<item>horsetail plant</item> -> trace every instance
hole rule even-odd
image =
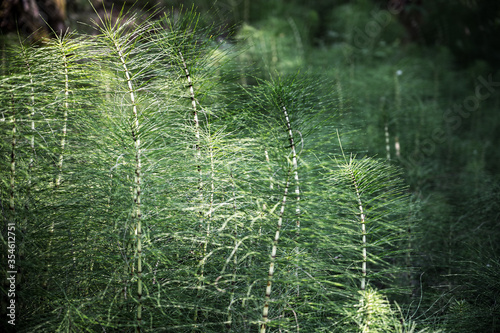
[[[42,52],[50,59],[54,59],[52,65],[58,66],[55,68],[56,76],[54,86],[59,91],[56,91],[58,103],[54,107],[54,113],[58,120],[60,111],[62,109],[62,118],[61,131],[56,168],[56,174],[53,183],[56,190],[60,188],[63,177],[63,163],[67,148],[68,138],[68,126],[70,106],[75,109],[74,105],[70,105],[70,79],[78,81],[77,76],[79,71],[77,63],[77,49],[81,47],[81,43],[68,32],[54,35],[57,36],[52,40],[47,41],[47,45]],[[52,219],[50,229],[50,240],[49,238],[47,253],[51,252],[52,243],[54,238],[55,225],[56,221]],[[33,77],[29,71],[30,81]],[[32,129],[34,132],[34,122],[32,122]],[[63,85],[60,90],[59,85]],[[76,82],[71,83],[76,85]]]
[[[198,278],[197,298],[201,298],[201,290],[204,286],[206,262],[209,251],[209,242],[211,235],[215,185],[214,184],[214,164],[213,147],[210,133],[203,133],[203,123],[209,131],[210,125],[207,118],[205,123],[200,120],[200,115],[203,111],[207,117],[206,112],[200,103],[200,86],[195,87],[192,68],[198,67],[209,66],[203,56],[210,38],[198,30],[198,24],[200,16],[192,11],[186,11],[184,17],[176,21],[165,15],[162,22],[168,29],[169,33],[162,35],[159,40],[161,49],[168,49],[179,69],[183,74],[188,97],[190,101],[190,110],[194,133],[194,143],[196,170],[198,174],[198,182],[197,186],[199,225],[200,229],[205,229],[205,234],[202,243],[201,259],[198,266],[200,270]],[[209,170],[208,174],[210,186],[209,195],[205,195],[204,173],[202,166],[204,158],[202,151],[208,154]],[[196,303],[193,318],[194,323],[199,323],[199,307]],[[197,46],[197,40],[204,40]],[[194,325],[193,332],[197,331]],[[208,210],[204,213],[204,208]]]
[[[359,289],[363,292],[367,287],[370,279],[368,263],[375,265],[370,271],[380,270],[372,276],[382,279],[382,271],[392,270],[389,258],[394,255],[392,260],[396,259],[405,250],[395,250],[396,242],[404,235],[404,224],[398,225],[393,222],[398,219],[403,222],[409,207],[409,203],[405,188],[398,176],[398,170],[394,167],[372,158],[357,159],[352,155],[348,158],[342,150],[343,162],[339,163],[339,186],[350,192],[351,207],[349,211],[357,216],[356,221],[360,242],[360,266]]]
[[[286,164],[290,160],[291,166],[291,172],[293,172],[295,189],[295,196],[296,234],[300,235],[300,188],[298,158],[298,153],[297,142],[303,141],[303,136],[298,127],[302,126],[305,122],[305,115],[298,115],[301,113],[305,113],[307,109],[315,106],[312,102],[310,87],[306,88],[303,86],[304,82],[298,82],[302,79],[307,82],[309,82],[306,78],[296,75],[283,78],[280,77],[263,83],[261,89],[261,100],[257,102],[259,108],[268,109],[270,119],[266,121],[278,127],[273,130],[282,129],[286,134],[286,139],[288,143],[284,148],[290,152],[285,155]],[[265,151],[266,160],[269,165],[269,155],[267,149]],[[295,133],[300,135],[300,141],[297,140]],[[271,190],[272,188],[272,174],[271,176]],[[291,113],[294,114],[293,119]],[[282,143],[277,144],[282,145]]]
[[[321,107],[315,99],[317,95],[315,89],[316,85],[305,86],[312,81],[305,76],[294,75],[289,77],[279,77],[263,83],[258,89],[260,94],[256,105],[267,113],[266,122],[274,126],[268,135],[275,140],[271,141],[275,147],[269,147],[274,150],[282,169],[285,173],[286,184],[284,189],[285,193],[279,215],[278,228],[274,240],[271,253],[271,260],[263,316],[263,323],[260,331],[264,333],[266,329],[268,318],[270,294],[275,269],[276,253],[281,228],[284,220],[283,215],[289,188],[295,184],[295,204],[294,225],[296,242],[301,232],[301,214],[300,201],[301,197],[299,175],[299,156],[297,144],[303,142],[303,134],[307,135],[314,125],[311,116],[317,117],[321,112]],[[299,263],[301,250],[296,243],[293,252],[297,262],[294,266],[293,271],[296,287],[295,297],[300,298],[299,270],[302,270]],[[271,166],[268,148],[264,152],[269,171]],[[270,178],[271,184],[269,190],[273,190],[273,176],[271,172]],[[296,134],[301,137],[298,141]],[[304,119],[308,118],[309,122]],[[316,112],[312,112],[314,108]]]
[[[208,36],[208,31],[204,31],[198,28],[200,17],[193,9],[180,12],[184,14],[181,18],[173,19],[165,13],[160,26],[164,25],[168,29],[166,33],[160,34],[158,41],[162,50],[171,54],[172,59],[182,73],[187,84],[182,86],[187,90],[188,99],[190,100],[190,110],[195,138],[194,139],[195,158],[197,162],[196,168],[199,176],[198,183],[198,193],[200,205],[200,209],[199,213],[201,226],[205,223],[202,208],[204,199],[204,176],[202,168],[202,152],[203,148],[202,127],[204,123],[200,118],[200,114],[205,114],[206,120],[205,125],[209,126],[208,120],[206,112],[200,102],[200,100],[206,92],[202,92],[202,87],[203,77],[193,76],[193,68],[208,68],[214,64],[207,62],[206,51],[213,49],[212,42],[213,35]],[[210,221],[206,221],[207,238],[210,233]],[[210,165],[212,165],[212,152],[209,144],[208,152],[210,159]],[[205,256],[207,249],[207,243],[205,242],[203,251]],[[214,188],[213,179],[211,181],[210,187]],[[199,84],[195,89],[195,79]],[[213,195],[208,200],[212,203]]]
[[[42,50],[26,49],[22,87],[9,78],[3,78],[4,91],[25,99],[22,107],[0,96],[7,119],[2,125],[3,180],[2,198],[17,209],[19,179],[37,157],[31,185],[34,193],[32,242],[26,244],[28,280],[20,296],[26,299],[24,331],[214,332],[335,331],[342,330],[342,304],[354,298],[349,285],[353,266],[359,268],[358,279],[367,291],[371,280],[387,282],[382,275],[392,272],[390,257],[394,254],[401,193],[395,170],[372,159],[346,159],[333,167],[322,163],[331,150],[327,139],[308,140],[307,151],[303,142],[307,135],[322,135],[330,130],[326,126],[316,133],[318,115],[335,110],[321,95],[316,77],[295,76],[275,78],[256,87],[235,87],[228,81],[234,78],[219,67],[224,51],[210,30],[199,29],[199,17],[190,12],[176,12],[155,22],[123,11],[114,18],[109,11],[94,24],[99,34],[90,36],[62,35]],[[50,282],[44,287],[35,282],[39,275]],[[47,54],[48,63],[29,60]],[[48,252],[44,245],[47,237],[53,242]],[[31,120],[31,130],[19,120]],[[20,146],[11,143],[21,137]]]
[[[55,183],[56,188],[60,186],[62,177],[63,160],[66,146],[67,134],[69,103],[69,96],[70,92],[69,83],[69,75],[68,73],[70,64],[68,63],[72,60],[68,59],[71,57],[70,52],[74,51],[68,43],[69,37],[61,34],[62,35],[56,35],[56,40],[55,47],[60,50],[63,69],[64,81],[63,113],[63,124],[61,141],[60,145],[61,149],[57,166],[58,170],[58,174]]]
[[[349,173],[350,179],[356,195],[356,199],[358,204],[360,224],[361,226],[362,250],[362,264],[361,269],[362,275],[360,285],[361,290],[366,290],[367,266],[367,242],[366,219],[365,214],[358,184],[357,178],[352,167],[352,163],[353,161],[351,156],[349,163],[345,165]]]
[[[130,114],[130,138],[133,143],[134,164],[133,197],[133,210],[132,214],[133,224],[133,236],[135,239],[136,273],[137,287],[136,332],[140,332],[142,323],[143,297],[143,251],[142,242],[143,238],[142,223],[141,198],[141,185],[143,176],[142,169],[141,123],[139,119],[141,111],[138,106],[137,88],[136,75],[131,70],[132,53],[136,50],[136,44],[143,34],[149,28],[147,24],[135,26],[131,32],[127,31],[129,25],[135,24],[135,16],[123,22],[123,10],[113,25],[110,18],[99,18],[101,26],[98,25],[103,38],[107,43],[112,56],[117,58],[109,61],[116,62],[116,66],[121,67],[129,99],[128,107]],[[132,268],[132,274],[135,269]]]

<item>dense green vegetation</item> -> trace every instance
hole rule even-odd
[[[198,9],[160,9],[134,6],[97,11],[89,25],[39,43],[16,35],[3,38],[2,58],[0,140],[2,232],[2,329],[23,332],[496,332],[500,330],[499,192],[499,73],[494,54],[481,57],[473,42],[450,45],[455,30],[437,26],[448,33],[439,44],[429,42],[429,24],[416,41],[404,25],[411,12],[366,1],[314,2],[245,1],[197,2]],[[462,15],[472,24],[471,13],[483,13],[475,1],[455,4],[453,13]],[[500,13],[492,10],[482,27],[484,34],[494,34]],[[441,9],[439,0],[428,8],[430,17]],[[15,317],[8,315],[14,299]],[[82,2],[74,2],[75,9],[87,6]]]

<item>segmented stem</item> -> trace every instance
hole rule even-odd
[[[69,96],[69,83],[68,66],[68,62],[66,53],[64,49],[65,46],[62,35],[58,41],[58,46],[62,52],[62,56],[64,72],[64,77],[65,87],[64,92],[63,117],[63,121],[62,136],[60,144],[61,148],[57,165],[58,174],[55,180],[55,188],[58,188],[60,186],[62,178],[62,170],[64,154],[66,143],[68,112],[69,104],[68,100]],[[55,230],[55,221],[53,220],[51,224],[50,231],[53,234]],[[53,238],[51,237],[49,241],[48,249],[48,253],[52,252],[51,251],[52,242]]]
[[[196,158],[198,163],[197,168],[199,174],[198,191],[199,196],[200,200],[200,204],[203,203],[203,184],[202,180],[201,157],[200,128],[197,108],[196,101],[192,79],[184,57],[181,51],[179,51],[179,55],[182,63],[188,85],[192,108],[194,125],[195,125],[195,135],[196,141],[195,145],[196,153]],[[201,272],[200,276],[202,279],[204,275],[205,263],[205,256],[207,252],[208,244],[208,239],[210,232],[210,221],[208,221],[207,226],[207,237],[203,244],[203,251],[202,255],[203,257],[200,263],[201,267]],[[200,228],[203,224],[203,213],[200,206],[199,214],[200,218]],[[193,319],[196,323],[198,320],[198,309],[196,307]],[[213,188],[213,181],[212,186]]]
[[[361,228],[362,236],[362,274],[360,290],[366,290],[367,266],[367,248],[366,225],[366,216],[365,216],[362,202],[360,192],[358,186],[357,180],[356,180],[354,172],[351,166],[349,166],[349,170],[351,177],[355,190],[360,213]]]
[[[11,122],[12,126],[11,139],[12,137],[11,144],[11,150],[10,173],[10,193],[9,208],[12,214],[12,218],[14,219],[15,207],[15,185],[16,163],[16,143],[17,145],[16,136],[17,129],[16,118],[16,114],[15,110],[14,101],[12,101],[12,111]],[[13,100],[13,95],[12,98]]]
[[[63,120],[63,125],[61,143],[61,151],[59,157],[58,166],[58,175],[56,179],[55,186],[59,187],[61,182],[62,176],[62,172],[64,153],[66,144],[67,128],[68,117],[69,101],[68,103],[69,95],[69,84],[68,67],[68,63],[67,56],[64,50],[62,55],[63,59],[64,75],[65,79],[64,102],[63,111],[64,109]],[[59,43],[61,48],[65,48],[64,47],[62,39]]]
[[[274,239],[271,253],[271,257],[269,269],[267,285],[265,295],[265,303],[263,309],[262,319],[262,323],[260,329],[260,333],[265,333],[267,328],[267,324],[269,321],[269,304],[271,295],[272,287],[272,281],[274,274],[274,268],[276,259],[276,255],[279,241],[285,207],[290,183],[289,181],[290,169],[289,171],[285,186],[277,226],[277,228]]]
[[[380,100],[380,112],[385,115],[384,131],[385,135],[385,139],[386,157],[389,162],[391,161],[390,137],[389,128],[389,116],[388,112],[385,112],[385,97],[381,97]]]
[[[390,147],[390,140],[388,126],[387,122],[385,122],[384,130],[385,134],[386,152],[386,157],[389,162],[390,162],[391,158]]]
[[[196,141],[195,145],[196,153],[196,157],[198,161],[197,169],[199,174],[199,180],[198,189],[201,203],[203,200],[203,195],[202,191],[203,185],[202,181],[201,158],[201,146],[200,141],[201,141],[199,120],[193,84],[192,79],[185,60],[181,51],[179,51],[179,55],[182,63],[186,78],[188,82],[188,87],[192,106],[193,114],[193,119],[195,126],[195,135]],[[201,210],[199,212],[200,216],[204,215]]]
[[[200,143],[200,134],[198,114],[192,79],[185,60],[181,51],[179,51],[180,58],[184,69],[186,78],[188,82],[188,87],[190,95],[193,113],[193,119],[195,126],[195,130],[196,144],[195,146],[197,153],[198,158],[201,158]],[[201,181],[201,167],[202,166],[198,165],[198,170],[200,174],[200,183]]]
[[[123,53],[122,49],[115,39],[114,41],[114,45],[123,67],[128,88],[132,107],[133,120],[131,133],[134,144],[135,158],[135,168],[133,200],[134,200],[134,210],[133,217],[136,223],[135,226],[136,248],[137,256],[137,290],[138,302],[136,320],[137,318],[137,324],[136,331],[140,333],[142,318],[142,224],[141,201],[141,144],[139,132],[140,125],[139,122],[138,111],[133,84],[130,72],[127,67],[126,58]]]
[[[289,117],[288,112],[285,106],[281,106],[285,117],[288,135],[292,153],[292,164],[294,172],[294,176],[296,187],[295,186],[296,202],[296,220],[297,234],[301,233],[300,232],[300,217],[299,219],[300,213],[300,188],[298,172],[298,165],[296,149],[291,123]]]
[[[296,213],[296,235],[299,236],[300,234],[300,186],[298,172],[298,162],[296,149],[296,145],[294,139],[291,123],[289,117],[288,112],[285,106],[281,106],[285,117],[291,150],[292,152],[292,165],[294,172],[294,178],[296,186],[295,188],[296,202],[295,215]],[[298,247],[295,248],[296,257],[298,258],[300,252]],[[295,269],[295,276],[298,281],[298,269]],[[299,296],[300,292],[298,285],[297,286],[297,296]]]

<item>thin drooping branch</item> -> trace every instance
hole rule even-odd
[[[266,333],[267,325],[269,321],[269,305],[271,297],[272,286],[272,282],[274,274],[274,268],[275,264],[278,245],[282,224],[290,182],[289,179],[291,169],[289,171],[286,180],[283,197],[279,214],[276,231],[273,243],[271,254],[267,285],[265,295],[265,300],[262,317],[262,321],[260,329],[260,333]]]

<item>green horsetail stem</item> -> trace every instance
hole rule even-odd
[[[200,128],[196,101],[192,79],[184,57],[181,51],[179,51],[179,54],[188,84],[188,89],[190,95],[193,119],[195,126],[195,135],[196,141],[195,145],[196,153],[196,158],[198,163],[197,168],[199,175],[198,192],[200,198],[200,202],[204,201],[203,200],[203,193],[202,191],[203,187],[201,163],[201,141]],[[203,213],[200,209],[199,213],[201,220],[201,224],[203,221]],[[204,248],[204,256],[206,252],[206,247],[207,245],[205,241]],[[201,269],[203,270],[203,264]],[[203,277],[203,271],[202,275]]]
[[[135,221],[136,253],[137,251],[137,292],[138,302],[136,314],[136,318],[137,322],[136,331],[141,332],[142,312],[142,257],[142,224],[141,201],[141,144],[139,132],[140,126],[134,86],[131,73],[130,72],[127,65],[127,58],[123,51],[122,47],[114,37],[110,36],[112,40],[114,48],[117,53],[124,72],[132,107],[132,115],[133,117],[131,133],[134,144],[135,160],[133,197],[134,205],[133,217]]]
[[[64,91],[63,118],[63,122],[62,135],[60,146],[61,146],[61,151],[59,155],[58,168],[58,175],[55,184],[56,187],[59,187],[61,182],[62,176],[62,171],[64,155],[66,143],[67,131],[68,116],[69,102],[69,84],[68,65],[68,61],[63,38],[62,35],[58,40],[59,47],[61,47],[64,72],[64,82],[65,86]]]
[[[198,189],[198,194],[200,198],[200,205],[203,201],[203,188],[201,162],[201,145],[199,123],[198,114],[192,79],[184,57],[181,51],[179,51],[179,55],[181,60],[186,79],[188,83],[188,88],[191,101],[191,105],[193,114],[193,119],[195,126],[195,135],[196,141],[195,145],[196,153],[196,158],[198,163],[197,168],[199,174]],[[203,242],[203,248],[202,259],[200,263],[201,267],[201,272],[200,276],[203,278],[204,274],[205,262],[205,255],[207,251],[208,243],[207,245],[208,239]],[[203,213],[200,206],[199,214],[200,218],[200,228],[203,224]],[[198,321],[198,310],[196,307],[193,319],[195,323]],[[207,237],[209,232],[209,224],[207,227]]]
[[[137,293],[139,302],[137,310],[138,331],[140,328],[142,317],[142,242],[141,207],[141,144],[139,134],[139,123],[137,107],[131,76],[127,66],[125,58],[121,50],[115,41],[115,45],[124,69],[132,105],[133,119],[132,138],[134,142],[135,159],[134,198],[135,208],[134,217],[136,220],[136,229],[135,231],[137,239],[137,275],[138,279],[137,286]]]
[[[15,185],[16,163],[16,130],[17,132],[16,123],[16,113],[14,107],[14,103],[12,100],[12,113],[10,121],[12,125],[11,138],[11,149],[10,172],[10,193],[9,208],[12,214],[12,218],[14,219],[15,207]]]
[[[293,133],[289,116],[288,112],[285,106],[282,106],[282,108],[285,118],[289,140],[291,148],[292,156],[292,164],[294,172],[294,176],[296,187],[295,186],[296,202],[296,220],[297,234],[301,233],[300,232],[300,188],[298,172],[298,165],[296,149]]]
[[[265,301],[263,309],[262,317],[262,321],[260,329],[260,333],[266,333],[267,325],[269,321],[269,306],[272,288],[272,282],[274,274],[274,269],[276,258],[279,239],[282,226],[283,217],[290,183],[289,178],[291,169],[289,170],[286,182],[278,220],[277,227],[274,239],[271,253],[271,257],[269,269],[267,285],[265,293]]]
[[[356,180],[354,172],[349,164],[349,170],[351,177],[351,179],[355,189],[359,212],[360,212],[361,231],[362,239],[362,275],[360,289],[365,291],[366,287],[367,267],[367,248],[366,225],[366,217],[364,211],[358,184]]]

